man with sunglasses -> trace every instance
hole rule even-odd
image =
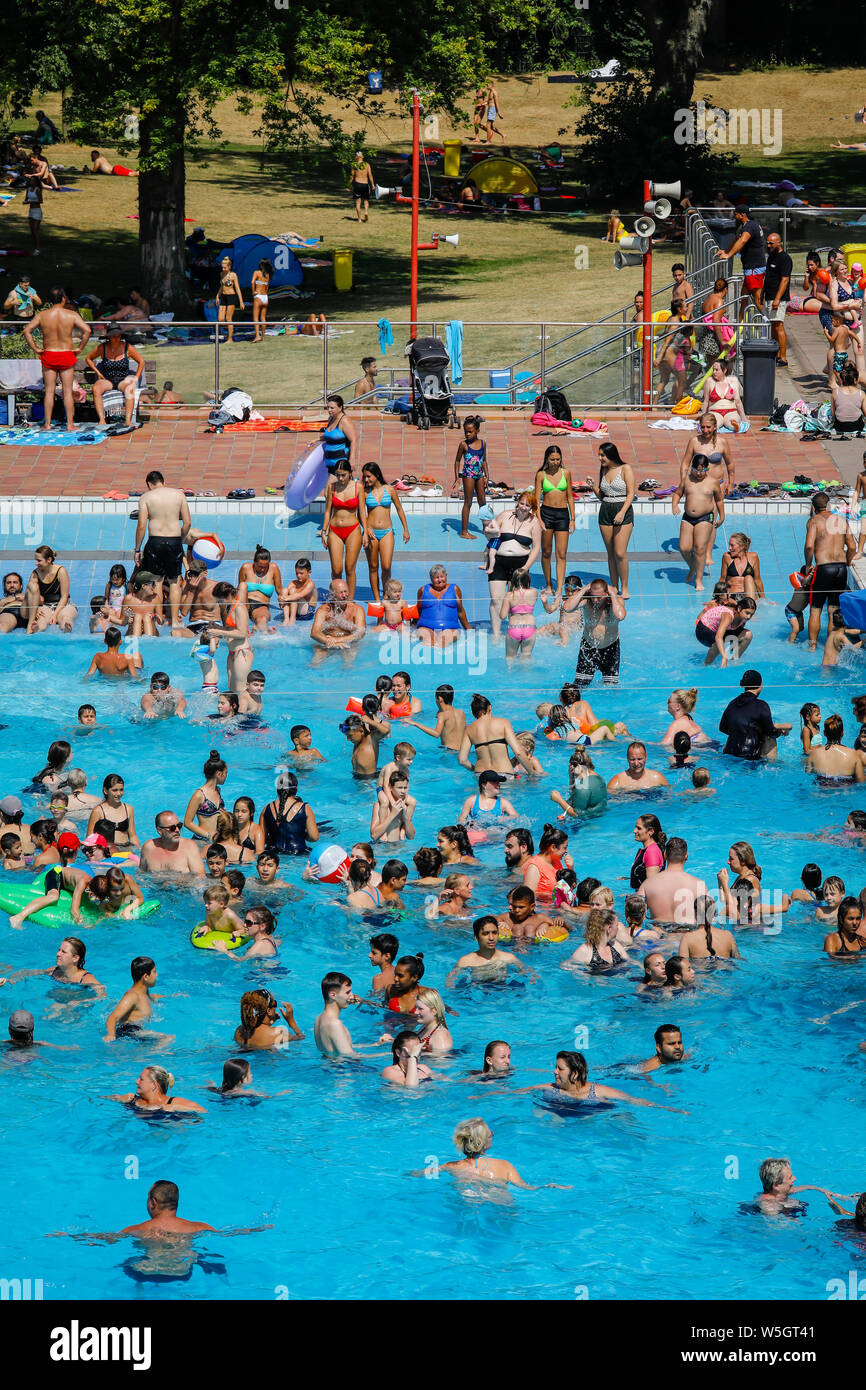
[[[163,810],[155,817],[156,835],[141,846],[140,865],[141,871],[156,873],[173,872],[197,875],[204,875],[206,871],[199,847],[194,840],[181,838],[182,824],[177,815],[169,810]]]
[[[168,674],[162,671],[155,671],[151,677],[149,690],[141,697],[140,706],[145,718],[166,718],[176,716],[184,718],[186,710],[186,698],[180,690],[172,686]]]

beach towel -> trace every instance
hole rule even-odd
[[[86,445],[103,443],[108,438],[106,431],[87,426],[83,426],[71,431],[56,429],[45,430],[39,429],[24,429],[8,428],[0,430],[0,445],[48,447],[64,447],[76,445]]]
[[[393,345],[393,333],[391,325],[387,318],[383,318],[378,321],[378,338],[380,353],[383,357],[387,352],[387,347]]]
[[[452,384],[459,385],[462,381],[463,374],[462,363],[463,339],[463,325],[462,321],[451,320],[447,325],[445,342],[451,365],[451,378]]]

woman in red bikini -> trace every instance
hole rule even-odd
[[[341,460],[335,466],[332,479],[327,486],[325,511],[321,535],[322,540],[330,555],[332,576],[331,581],[342,578],[344,569],[350,599],[354,598],[356,583],[356,563],[362,547],[368,544],[366,503],[363,491],[353,477],[349,460]]]
[[[703,414],[710,413],[715,416],[718,428],[728,427],[735,433],[739,431],[740,420],[745,422],[746,417],[741,397],[740,385],[738,379],[730,374],[730,364],[717,359],[713,365],[710,376],[705,383],[702,405]]]

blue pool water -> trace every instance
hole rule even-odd
[[[839,1235],[823,1197],[811,1193],[803,1219],[762,1219],[739,1210],[758,1191],[757,1166],[765,1156],[790,1155],[798,1181],[860,1191],[866,1020],[857,1008],[821,1027],[809,1021],[866,995],[861,963],[832,962],[821,953],[823,933],[803,907],[788,914],[780,935],[741,932],[742,962],[699,970],[696,990],[661,1002],[636,995],[637,970],[604,979],[559,968],[578,942],[526,951],[539,979],[449,991],[455,1052],[435,1065],[443,1077],[416,1093],[391,1092],[377,1074],[388,1058],[338,1063],[320,1059],[311,1040],[324,972],[344,969],[360,993],[369,992],[368,935],[381,927],[346,913],[331,890],[300,881],[301,860],[282,866],[295,891],[281,914],[279,962],[246,967],[191,948],[188,929],[203,916],[197,891],[160,885],[164,911],[148,921],[109,924],[86,932],[88,966],[107,987],[107,1001],[89,1000],[34,977],[2,990],[3,1016],[22,1006],[37,1015],[37,1037],[72,1049],[0,1057],[5,1204],[0,1275],[43,1279],[45,1298],[557,1298],[826,1298],[826,1284],[863,1264],[863,1253]],[[228,760],[227,802],[244,793],[266,804],[294,722],[307,721],[329,762],[304,776],[301,791],[345,846],[368,835],[373,789],[351,779],[346,742],[337,729],[348,695],[371,690],[383,655],[371,639],[348,666],[338,657],[312,669],[305,634],[258,640],[256,658],[267,674],[266,729],[229,738],[206,721],[186,643],[144,642],[146,669],[163,666],[193,699],[190,722],[144,726],[133,719],[138,694],[80,683],[95,641],[81,629],[71,638],[5,639],[6,690],[0,734],[0,795],[21,791],[56,737],[69,737],[95,791],[108,771],[122,771],[142,836],[164,806],[183,813],[211,746]],[[838,833],[850,808],[866,805],[866,793],[821,790],[805,779],[796,731],[773,766],[745,767],[708,752],[716,796],[697,798],[671,773],[672,790],[639,804],[628,798],[570,834],[577,869],[612,886],[620,907],[634,850],[634,816],[647,808],[690,843],[690,866],[712,885],[734,839],[752,842],[769,892],[794,888],[803,864],[814,859],[856,893],[866,880],[862,851]],[[665,698],[675,685],[699,686],[696,719],[711,733],[742,671],[706,669],[691,633],[699,600],[683,587],[670,517],[638,519],[632,607],[623,631],[622,686],[590,696],[598,715],[622,719],[650,744],[650,765],[664,767]],[[49,1231],[106,1232],[143,1219],[147,1187],[164,1176],[179,1182],[182,1214],[223,1228],[268,1225],[252,1235],[204,1235],[197,1244],[205,1259],[184,1280],[142,1281],[137,1247],[46,1238]],[[473,648],[473,666],[412,666],[415,688],[432,723],[432,689],[449,678],[463,704],[479,689],[519,728],[535,727],[534,706],[573,672],[576,651],[538,645],[532,662],[508,669],[500,649]],[[776,717],[794,722],[805,699],[842,714],[851,737],[850,696],[863,688],[859,661],[822,674],[819,659],[789,645],[781,607],[762,607],[748,661],[760,669]],[[224,1102],[204,1091],[230,1054],[242,990],[263,984],[291,1003],[307,1038],[284,1053],[252,1055],[254,1083],[269,1099]],[[570,1189],[507,1193],[458,1190],[449,1178],[411,1176],[451,1157],[454,1123],[481,1114],[495,1131],[493,1154],[511,1159],[529,1183],[570,1183]],[[583,1042],[592,1077],[689,1113],[623,1107],[565,1118],[515,1090],[550,1077],[556,1051]],[[474,780],[431,740],[414,731],[417,845],[434,843],[437,827],[453,821]],[[104,581],[111,550],[128,545],[131,527],[108,519],[46,518],[46,541],[99,557],[71,561],[73,594],[82,604]],[[159,1049],[131,1040],[102,1043],[103,1019],[127,984],[130,958],[150,953],[159,967],[154,1026],[174,1038]],[[450,966],[472,944],[469,925],[428,925],[420,912],[424,894],[410,888],[397,930],[402,952],[424,950],[427,982],[441,989]],[[203,1117],[141,1119],[105,1098],[129,1090],[148,1061],[174,1071],[177,1091],[206,1105]],[[786,599],[805,522],[751,517],[728,528],[750,530],[772,598]],[[512,799],[537,838],[551,814],[550,788],[566,791],[568,748],[542,744],[547,779],[515,784]],[[15,933],[0,916],[0,972],[52,964],[59,933],[30,923]],[[663,1021],[681,1025],[691,1058],[650,1083],[621,1067],[653,1054],[652,1031]],[[501,841],[488,843],[471,870],[477,908],[504,908]],[[265,532],[274,547],[310,545],[309,524],[280,542],[272,523],[240,517],[218,528],[231,549],[245,550]],[[409,590],[443,541],[442,519],[427,519],[399,564]],[[508,1039],[516,1074],[495,1086],[471,1080],[488,1040]],[[447,534],[472,617],[486,616],[484,579]],[[571,567],[600,575],[595,531],[577,533]],[[355,1041],[374,1040],[382,1017],[350,1010]],[[625,765],[622,743],[593,752],[604,777]],[[84,699],[98,705],[99,729],[77,733],[75,711]]]

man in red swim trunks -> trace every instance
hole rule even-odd
[[[51,429],[56,384],[58,376],[61,382],[67,429],[72,430],[74,421],[73,377],[77,354],[72,335],[77,331],[81,334],[81,348],[85,346],[91,335],[92,329],[69,304],[65,289],[56,286],[49,291],[49,303],[24,326],[23,335],[32,351],[36,351],[33,335],[38,326],[42,334],[43,348],[40,354],[44,384],[44,414],[43,429]]]

